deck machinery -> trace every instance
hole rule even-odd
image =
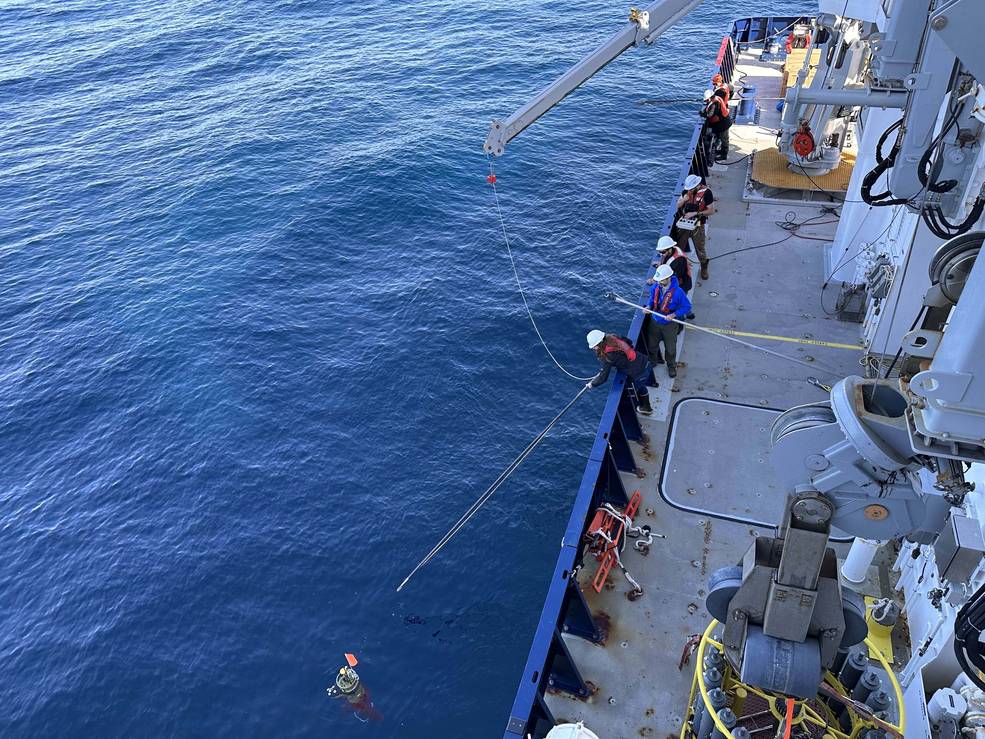
[[[833,383],[828,399],[791,406],[775,416],[769,430],[770,458],[781,493],[774,503],[782,512],[774,531],[758,532],[727,566],[711,571],[702,603],[711,619],[697,646],[690,696],[680,702],[678,724],[657,728],[687,737],[985,737],[985,648],[978,637],[985,626],[985,504],[975,486],[985,463],[985,259],[978,259],[985,236],[985,136],[985,57],[977,35],[985,25],[985,4],[978,0],[821,0],[817,15],[738,20],[724,42],[715,67],[744,94],[736,63],[740,54],[778,55],[789,28],[796,26],[810,40],[803,68],[788,83],[773,144],[795,172],[811,182],[838,167],[850,140],[858,153],[847,191],[837,199],[841,217],[825,258],[826,281],[840,290],[839,305],[858,302],[864,370]],[[591,698],[559,630],[599,641],[599,628],[574,576],[583,564],[585,524],[573,513],[549,596],[505,736],[621,736],[607,727],[558,722],[548,707],[545,692],[556,688]],[[625,50],[651,44],[701,0],[661,0],[642,10],[633,8],[623,29],[508,118],[493,122],[484,149],[500,157],[510,141]],[[607,443],[644,438],[621,381],[611,390]],[[889,570],[894,596],[867,602],[857,591],[874,557]],[[684,171],[707,177],[715,167],[702,154],[700,138]],[[619,473],[604,451],[591,457],[598,480]],[[750,126],[771,101],[744,107]],[[599,501],[598,482],[580,517],[588,519]],[[631,333],[637,339],[644,315],[637,313]],[[668,659],[674,644],[652,658]]]

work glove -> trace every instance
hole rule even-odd
[[[594,381],[590,381],[586,383],[585,388],[587,390],[589,390],[593,388],[594,387],[593,382]]]

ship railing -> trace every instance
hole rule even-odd
[[[810,14],[800,15],[770,16],[760,16],[738,19],[733,22],[732,29],[729,35],[735,43],[737,52],[749,47],[768,45],[773,39],[782,42],[797,24],[810,24],[816,15]]]
[[[588,697],[590,690],[561,635],[567,634],[599,643],[606,637],[594,618],[575,576],[584,556],[584,538],[595,510],[605,502],[624,508],[629,500],[621,473],[643,475],[637,465],[630,442],[645,442],[644,433],[635,411],[635,402],[625,375],[619,371],[611,385],[599,425],[572,509],[518,690],[515,695],[504,739],[542,738],[556,723],[545,699],[546,691],[561,691],[582,698]],[[706,178],[713,160],[699,119],[692,131],[684,161],[668,204],[661,234],[669,234],[676,215],[676,204],[686,176],[693,173]],[[628,334],[638,351],[646,352],[643,311],[636,310]],[[724,55],[708,73],[707,79],[717,72],[724,74]],[[640,298],[641,305],[648,299],[649,287],[645,285]]]

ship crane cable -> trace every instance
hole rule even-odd
[[[445,534],[423,559],[417,564],[396,589],[399,593],[409,581],[438,554],[441,550],[469,521],[485,504],[548,434],[548,433],[589,388],[586,384],[579,391],[526,447],[500,474],[496,479],[476,500]]]
[[[572,379],[584,382],[592,379],[594,376],[582,377],[578,376],[566,369],[552,353],[538,327],[528,303],[520,280],[516,263],[509,240],[504,217],[498,195],[496,184],[496,178],[491,155],[486,154],[489,161],[489,174],[486,181],[492,186],[495,204],[505,244],[520,295],[529,320],[541,344],[554,364],[566,375]]]

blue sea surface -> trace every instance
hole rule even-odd
[[[597,0],[575,3],[439,0],[400,4],[266,0],[46,1],[0,1],[0,736],[169,736],[492,737],[502,734],[603,401],[602,391],[586,396],[462,533],[398,595],[395,586],[500,471],[580,388],[550,364],[523,310],[503,243],[481,148],[491,118],[507,114],[620,26],[628,8]],[[512,143],[496,165],[504,213],[531,308],[557,357],[581,376],[597,369],[583,342],[588,328],[625,331],[631,314],[602,298],[607,289],[638,293],[696,113],[686,106],[637,106],[642,97],[694,97],[730,19],[771,9],[746,1],[702,6],[650,49],[630,51]],[[381,719],[364,723],[325,694],[346,652],[353,652]]]

